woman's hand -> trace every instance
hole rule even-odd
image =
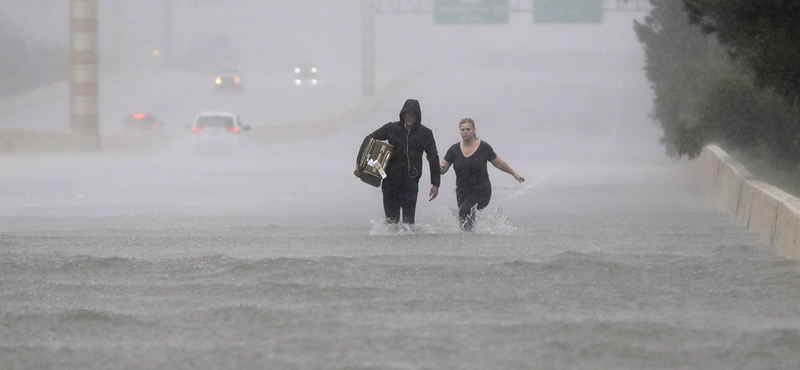
[[[445,174],[449,169],[451,165],[450,163],[445,160],[441,160],[440,165],[440,174]]]
[[[495,159],[490,162],[497,168],[507,173],[512,175],[517,181],[521,183],[525,181],[524,177],[515,172],[506,162],[499,157],[495,157]]]

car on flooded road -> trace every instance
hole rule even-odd
[[[122,130],[124,134],[152,134],[161,132],[164,128],[164,123],[159,118],[152,114],[139,112],[125,116],[122,125]]]
[[[190,127],[192,144],[197,149],[212,149],[237,148],[243,145],[243,136],[245,132],[250,130],[250,126],[243,124],[241,119],[237,114],[229,112],[204,112],[197,115],[193,123]]]
[[[215,91],[220,92],[241,92],[243,88],[242,79],[243,75],[242,71],[237,68],[226,68],[218,71],[215,75],[214,83],[215,85]]]
[[[318,74],[318,68],[310,64],[303,64],[305,65],[294,68],[294,84],[299,87],[308,86],[314,86],[319,83]]]

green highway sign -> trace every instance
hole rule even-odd
[[[509,5],[508,0],[434,0],[434,18],[435,24],[505,24],[509,23]]]
[[[603,0],[534,0],[533,5],[533,13],[534,23],[541,24],[566,23],[603,23]]]

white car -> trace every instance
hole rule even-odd
[[[242,145],[242,136],[245,131],[250,131],[250,126],[243,124],[240,118],[237,114],[226,112],[205,112],[198,115],[190,128],[192,135],[193,144],[197,147],[221,148],[230,147],[236,147]]]

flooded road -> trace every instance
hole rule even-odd
[[[221,153],[195,148],[181,135],[170,150],[156,153],[0,157],[0,361],[2,369],[209,369],[232,368],[307,369],[683,369],[687,368],[794,369],[800,362],[800,265],[785,259],[709,204],[690,170],[663,157],[656,130],[648,120],[649,88],[639,72],[593,73],[541,73],[450,71],[411,81],[369,116],[333,134],[290,142],[255,143]],[[453,174],[444,175],[439,198],[427,203],[428,173],[423,174],[416,226],[393,228],[382,225],[381,193],[352,176],[357,146],[368,132],[396,118],[405,98],[420,98],[424,123],[434,130],[440,151],[458,140],[457,123],[464,116],[475,118],[479,136],[528,180],[524,185],[490,167],[494,198],[478,220],[477,233],[462,233],[456,224]],[[487,104],[447,96],[446,90],[465,91],[478,84]],[[508,88],[524,92],[501,102],[488,98]],[[580,121],[593,123],[591,130],[577,128]]]

